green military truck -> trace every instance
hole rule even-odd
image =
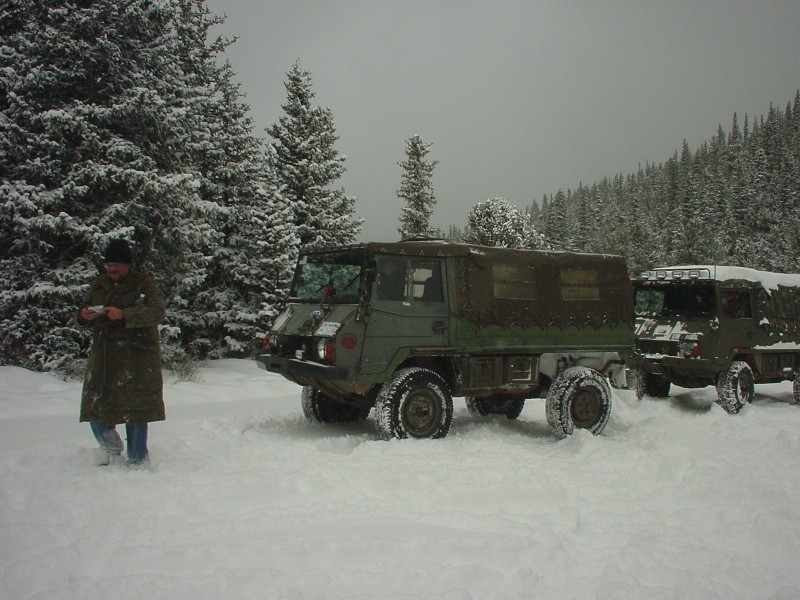
[[[383,438],[442,438],[449,432],[453,413],[453,396],[464,396],[470,413],[477,415],[502,414],[516,419],[527,399],[546,395],[546,418],[558,436],[570,435],[576,426],[598,433],[605,427],[612,407],[608,378],[619,387],[624,385],[623,357],[634,352],[632,292],[623,257],[615,256],[503,249],[426,239],[389,243],[366,243],[300,255],[286,307],[273,323],[267,341],[267,353],[256,357],[260,367],[302,385],[302,409],[309,420],[323,423],[364,420],[374,406],[378,431]]]
[[[636,351],[631,363],[638,371],[637,396],[667,397],[672,384],[688,388],[716,385],[719,405],[733,415],[753,399],[755,383],[793,382],[793,403],[800,398],[800,275],[777,274],[738,267],[720,266],[679,266],[654,269],[642,273],[635,279]]]

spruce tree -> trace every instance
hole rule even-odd
[[[468,216],[468,225],[463,237],[464,242],[487,246],[524,249],[529,248],[537,249],[545,247],[544,239],[535,229],[527,217],[502,197],[494,197],[484,202],[476,204],[471,210]]]
[[[217,343],[214,332],[223,328],[228,336],[239,321],[252,327],[273,302],[269,295],[285,283],[285,264],[292,264],[291,229],[228,67],[215,65],[224,43],[206,40],[209,27],[216,22],[200,0],[132,0],[121,5],[115,0],[18,0],[0,9],[6,68],[0,81],[0,275],[5,283],[0,300],[1,361],[33,368],[61,368],[86,350],[86,336],[70,323],[91,277],[100,269],[102,252],[109,238],[124,237],[133,243],[137,267],[154,273],[167,298],[167,323],[163,331],[188,347],[203,335]],[[227,274],[244,265],[261,285],[228,285],[245,280],[241,273],[226,281]],[[223,312],[208,298],[225,296]],[[287,247],[261,246],[285,239]],[[267,255],[275,264],[258,266]]]
[[[546,231],[547,235],[546,242],[550,247],[560,250],[565,250],[569,248],[570,242],[570,237],[568,228],[567,211],[567,203],[566,196],[562,189],[558,191],[548,206],[546,216]]]
[[[175,294],[188,299],[174,316],[181,329],[181,340],[193,355],[204,357],[242,356],[253,353],[266,327],[282,305],[292,275],[298,244],[294,231],[291,212],[278,191],[274,164],[267,156],[262,141],[252,135],[253,124],[229,63],[218,64],[215,58],[231,43],[227,40],[210,38],[208,30],[222,20],[210,15],[204,0],[176,0],[180,8],[179,35],[186,49],[181,55],[187,74],[201,83],[206,91],[202,104],[204,125],[198,129],[190,147],[200,182],[198,193],[203,200],[221,208],[214,214],[213,225],[219,236],[214,246],[209,249],[208,263],[202,278],[189,278],[178,284]]]
[[[163,2],[133,1],[122,7],[114,0],[88,2],[19,0],[3,7],[5,70],[0,84],[3,88],[0,204],[3,208],[0,270],[6,286],[0,302],[2,362],[36,368],[56,368],[83,350],[86,338],[71,326],[70,317],[100,262],[101,253],[109,237],[126,237],[134,242],[137,264],[155,271],[164,284],[177,269],[186,249],[200,247],[199,240],[212,232],[198,220],[190,166],[181,151],[193,128],[186,111],[191,92],[186,89],[180,68],[171,59],[177,50],[171,32],[171,7]]]
[[[401,179],[401,186],[397,193],[398,198],[406,203],[401,212],[399,233],[402,240],[417,237],[430,237],[434,234],[430,224],[430,220],[436,201],[432,181],[433,171],[438,161],[431,161],[425,160],[432,144],[425,144],[420,136],[414,135],[406,141],[406,159],[398,164],[404,170]]]
[[[334,146],[337,139],[331,109],[311,106],[315,94],[311,88],[310,72],[301,68],[298,61],[286,75],[287,102],[281,106],[286,113],[266,131],[272,138],[271,146],[274,152],[274,162],[282,195],[291,207],[301,246],[303,250],[319,249],[353,242],[360,230],[362,221],[354,218],[355,198],[346,196],[343,189],[329,189],[344,173],[344,157],[340,157]]]

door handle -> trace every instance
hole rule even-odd
[[[434,321],[432,324],[432,328],[433,332],[437,333],[441,333],[445,331],[446,327],[444,322],[442,321]]]

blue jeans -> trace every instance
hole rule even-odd
[[[129,463],[140,463],[146,460],[148,456],[147,443],[148,423],[125,424],[127,443],[127,455]],[[109,455],[121,455],[123,444],[115,426],[106,426],[94,421],[90,421],[91,429],[101,448]]]

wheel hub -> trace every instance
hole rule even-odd
[[[594,391],[588,388],[585,388],[578,391],[573,399],[570,410],[573,422],[576,427],[582,428],[586,428],[590,427],[596,423],[600,414],[600,400]]]
[[[404,404],[402,412],[403,416],[403,421],[408,433],[416,437],[428,437],[436,428],[439,417],[437,409],[437,403],[431,393],[420,391],[409,397]]]

